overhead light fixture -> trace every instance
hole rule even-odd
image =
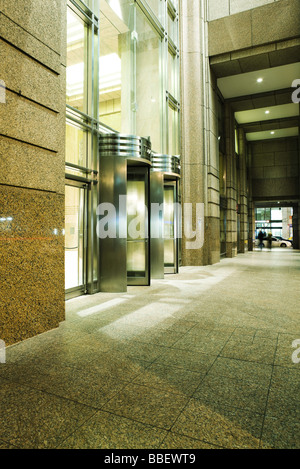
[[[257,81],[259,83],[263,82],[263,78],[258,78]]]
[[[273,131],[270,132],[272,136],[273,135],[276,133]]]
[[[269,114],[270,112],[271,111],[267,110],[266,109],[265,114]]]

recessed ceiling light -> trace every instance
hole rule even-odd
[[[257,81],[259,83],[263,82],[263,78],[258,78]]]
[[[269,114],[270,112],[271,111],[267,110],[266,109],[265,114]]]
[[[276,133],[273,131],[271,131],[271,135],[274,135]]]

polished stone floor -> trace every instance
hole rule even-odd
[[[289,249],[274,249],[269,251],[247,253],[234,259],[225,259],[213,266],[181,268],[179,275],[167,275],[164,280],[155,280],[150,287],[129,287],[127,293],[115,294],[101,293],[69,300],[66,304],[66,320],[59,328],[6,349],[6,364],[0,364],[0,448],[93,448],[116,449],[300,448],[300,364],[297,359],[300,355],[292,345],[300,336],[300,252]]]

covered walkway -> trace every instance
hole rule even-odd
[[[167,275],[164,280],[153,281],[151,287],[130,287],[125,294],[99,294],[77,298],[66,302],[67,319],[59,328],[6,349],[6,364],[0,364],[0,448],[76,448],[135,449],[260,448],[300,448],[300,363],[294,363],[300,355],[292,345],[300,336],[299,286],[300,278],[300,251],[274,249],[270,251],[252,252],[205,267],[182,267],[178,275]]]

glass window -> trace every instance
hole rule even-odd
[[[127,183],[127,273],[128,277],[146,277],[147,261],[147,238],[148,236],[146,198],[146,174],[133,174],[129,173]]]
[[[179,153],[179,149],[178,128],[178,123],[179,117],[178,112],[177,110],[172,107],[174,106],[169,105],[168,108],[168,154],[173,155],[178,155]]]
[[[78,125],[74,124],[70,121],[67,121],[66,130],[66,162],[74,164],[85,167],[87,166],[87,132]]]
[[[161,40],[157,33],[153,30],[145,17],[139,9],[137,9],[137,22],[136,61],[136,129],[137,135],[144,137],[150,136],[153,150],[157,152],[162,152],[161,135],[161,113],[162,91],[162,83],[160,69],[160,52]]]
[[[100,5],[101,9],[100,14],[100,53],[99,68],[100,72],[99,87],[99,121],[115,131],[126,133],[131,133],[131,83],[132,61],[131,34],[128,25],[120,18],[125,16],[119,4],[119,11],[115,2],[107,2],[103,0]],[[134,5],[128,5],[129,9],[133,10]]]
[[[67,289],[79,287],[84,283],[84,204],[84,189],[67,185],[65,188],[65,288]]]
[[[151,9],[155,15],[156,17],[160,19],[160,7],[162,0],[147,0],[147,2]]]
[[[66,100],[67,104],[83,112],[87,113],[87,82],[86,78],[87,74],[87,27],[84,22],[80,19],[78,15],[68,8],[67,13],[67,58],[66,81]]]
[[[168,54],[168,90],[171,94],[172,96],[177,98],[176,93],[176,59],[169,49]]]
[[[171,15],[169,11],[168,12],[168,34],[171,40],[177,45],[178,41],[177,36],[177,21],[175,21],[175,18]]]
[[[282,220],[282,212],[281,208],[275,209],[277,208],[272,208],[271,215],[271,219],[272,221],[277,220],[283,221]]]

